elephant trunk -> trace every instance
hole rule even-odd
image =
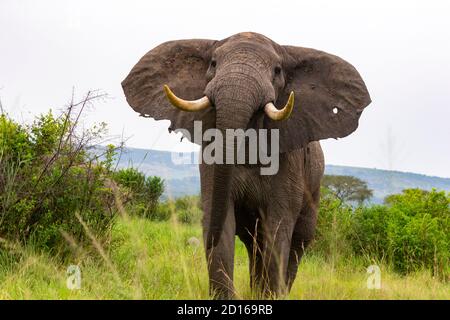
[[[233,138],[232,145],[226,137],[226,129],[246,129],[257,104],[253,99],[252,93],[248,91],[249,84],[245,85],[226,86],[216,91],[214,97],[214,102],[216,109],[216,129],[222,133],[223,139],[223,164],[215,163],[214,168],[211,210],[211,216],[208,235],[206,244],[208,249],[216,246],[219,242],[230,203],[234,164],[227,162],[227,157],[233,155],[234,163],[236,160],[235,154],[240,147]]]
[[[210,224],[206,242],[207,250],[218,245],[228,209],[231,186],[231,180],[233,168],[231,165],[223,164],[215,164],[214,169],[214,178],[212,200]]]

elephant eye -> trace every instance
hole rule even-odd
[[[216,61],[214,60],[212,60],[210,64],[212,68],[215,68],[216,66]]]
[[[281,69],[278,65],[276,68],[275,66],[274,73],[275,75],[279,75],[281,73]]]

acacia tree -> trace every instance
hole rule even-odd
[[[341,202],[349,202],[353,201],[358,203],[360,205],[365,201],[369,199],[373,196],[373,191],[369,189],[366,182],[358,178],[352,176],[330,175],[325,175],[322,180],[322,186],[324,187],[334,194]]]

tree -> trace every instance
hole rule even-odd
[[[130,167],[130,168],[121,169],[114,173],[113,176],[114,180],[120,185],[128,189],[129,193],[129,198],[128,200],[132,208],[137,210],[140,215],[148,217],[151,217],[155,210],[159,199],[164,191],[164,181],[160,177],[154,176],[150,176],[146,177],[143,173],[134,168]]]
[[[373,190],[369,189],[366,182],[362,180],[352,176],[329,175],[325,175],[322,180],[322,186],[331,191],[341,202],[341,203],[351,201],[357,202],[360,205],[365,201],[371,198],[373,194]]]

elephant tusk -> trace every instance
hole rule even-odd
[[[210,100],[209,100],[207,96],[204,96],[204,97],[197,100],[190,101],[188,100],[184,100],[176,96],[167,85],[164,85],[164,90],[167,97],[171,104],[177,108],[181,110],[191,112],[203,110],[211,106]]]
[[[294,92],[292,91],[286,104],[281,110],[277,109],[274,104],[270,102],[265,105],[264,110],[267,116],[271,119],[277,121],[287,119],[290,115],[293,109],[294,105]]]

